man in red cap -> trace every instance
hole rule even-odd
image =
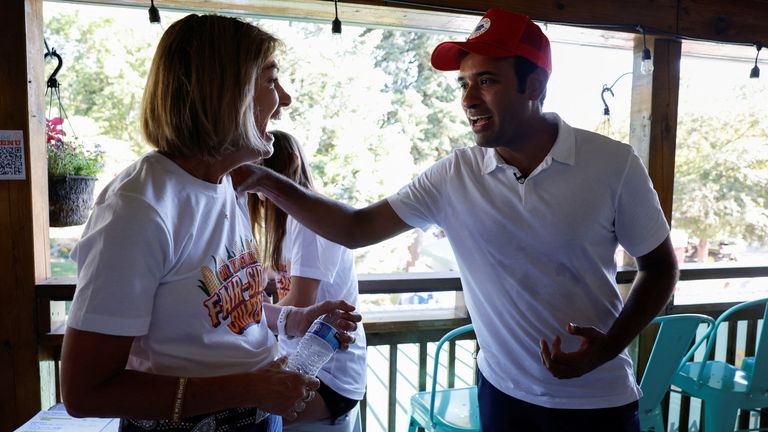
[[[258,166],[244,171],[241,188],[263,193],[299,221],[332,241],[351,247],[370,245],[415,227],[440,226],[447,235],[458,260],[466,302],[481,349],[478,356],[478,393],[483,431],[638,431],[638,389],[626,347],[669,301],[678,273],[667,224],[645,168],[630,146],[591,132],[573,128],[553,113],[541,112],[552,64],[549,41],[538,26],[522,14],[489,9],[465,42],[444,42],[435,48],[431,60],[436,70],[458,70],[463,107],[477,145],[457,150],[439,161],[391,197],[359,210],[299,188]],[[637,260],[638,272],[626,304],[617,290],[614,253],[619,243]]]

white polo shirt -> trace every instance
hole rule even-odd
[[[635,258],[651,251],[667,237],[669,229],[645,168],[630,146],[591,132],[573,128],[551,113],[545,114],[559,123],[558,139],[544,160],[521,185],[515,178],[518,169],[506,164],[493,149],[477,147],[458,149],[431,167],[387,200],[407,224],[424,229],[435,223],[445,231],[458,261],[467,305],[481,349],[477,363],[487,380],[506,394],[537,405],[558,408],[598,408],[619,406],[637,400],[641,394],[634,378],[631,361],[626,352],[580,378],[560,380],[552,376],[540,360],[539,341],[561,335],[563,351],[576,351],[582,339],[566,334],[568,322],[608,330],[624,306],[615,283],[616,268],[614,253],[619,243]]]

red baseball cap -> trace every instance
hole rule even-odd
[[[521,56],[531,61],[544,69],[551,74],[552,70],[550,44],[540,27],[524,15],[513,12],[497,9],[489,9],[479,22],[470,36],[463,42],[450,41],[440,43],[434,50],[431,56],[431,63],[434,68],[443,71],[459,70],[462,58],[468,52],[491,57],[504,57]]]

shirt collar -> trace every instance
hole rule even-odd
[[[558,134],[555,142],[547,157],[569,165],[575,165],[575,134],[573,128],[565,122],[555,113],[544,113],[543,115],[550,120],[556,121],[558,125]],[[492,148],[482,148],[485,154],[483,165],[483,174],[488,174],[500,166],[507,165],[498,153]]]

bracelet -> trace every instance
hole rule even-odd
[[[171,419],[173,423],[180,423],[181,419],[181,414],[184,397],[186,386],[188,379],[187,377],[179,377],[177,385],[176,393],[173,405],[172,414]]]
[[[277,332],[278,336],[284,336],[289,338],[293,338],[287,335],[286,330],[287,318],[290,313],[295,309],[293,306],[282,306],[277,322]]]

